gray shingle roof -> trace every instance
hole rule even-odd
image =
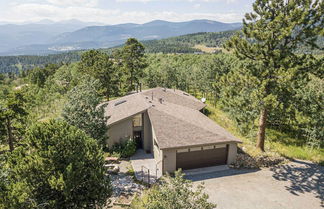
[[[153,127],[160,149],[164,149],[191,146],[195,146],[228,142],[242,142],[199,111],[205,107],[206,105],[194,97],[182,91],[178,90],[159,88],[154,88],[130,95],[114,100],[108,102],[105,114],[110,117],[108,121],[108,125],[111,125],[117,122],[142,112],[147,111]],[[161,104],[160,98],[163,100]]]
[[[148,113],[155,132],[156,138],[160,149],[176,148],[192,146],[230,142],[240,143],[242,142],[199,111],[189,108],[165,102],[164,103],[154,102],[154,106],[148,110]]]
[[[200,110],[205,107],[205,104],[200,101],[194,97],[184,92],[179,90],[167,89],[158,87],[153,89],[146,90],[139,93],[136,93],[113,100],[109,101],[105,112],[106,116],[109,116],[108,125],[111,125],[121,120],[137,114],[144,111],[148,109],[151,105],[150,101],[152,100],[152,92],[153,94],[153,101],[157,101],[161,98],[166,101],[183,106],[195,109]],[[118,105],[114,105],[124,101],[126,101]]]
[[[199,110],[203,109],[206,105],[196,98],[189,94],[180,90],[161,88],[155,88],[153,89],[147,90],[142,93],[142,94],[151,98],[153,92],[153,96],[157,101],[160,97],[161,98],[169,103],[175,104],[187,107],[194,109]]]
[[[111,125],[117,122],[144,111],[151,107],[150,103],[149,103],[143,95],[138,93],[136,94],[130,95],[119,98],[108,102],[108,104],[105,109],[105,115],[110,117],[108,120],[108,125]]]

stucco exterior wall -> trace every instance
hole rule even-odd
[[[162,151],[163,159],[163,172],[174,173],[172,172],[176,171],[176,151],[175,149],[173,150],[164,150]]]
[[[153,152],[153,147],[152,132],[152,128],[150,120],[148,115],[147,112],[144,112],[143,115],[143,136],[143,142],[144,150],[148,152]]]
[[[133,138],[133,131],[132,122],[132,118],[129,118],[113,125],[108,128],[108,132],[107,134],[109,138],[108,139],[107,143],[109,147],[117,143],[120,143],[124,141],[130,139],[128,138]]]
[[[162,160],[162,150],[160,150],[158,146],[156,137],[153,127],[152,128],[152,133],[153,149],[153,154],[156,161]],[[155,140],[155,144],[154,142]]]
[[[229,144],[228,154],[227,163],[228,165],[235,162],[236,161],[237,153],[237,145],[236,143],[233,143]]]

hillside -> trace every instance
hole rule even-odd
[[[205,33],[199,33],[186,35],[175,37],[168,38],[160,40],[153,40],[143,41],[147,53],[188,53],[201,52],[201,50],[193,47],[197,45],[203,45],[209,47],[219,47],[236,31],[225,31],[227,32]],[[73,52],[64,53],[42,56],[0,56],[0,73],[12,72],[16,73],[20,70],[24,70],[31,69],[37,66],[43,66],[48,63],[73,62],[78,61],[80,56],[81,51],[75,51]],[[120,47],[121,45],[114,48],[101,49],[109,53],[116,48]]]
[[[194,46],[199,45],[203,45],[207,47],[221,47],[223,43],[231,37],[236,31],[227,31],[223,32],[216,32],[198,33],[179,36],[160,40],[156,40],[144,41],[143,44],[145,45],[147,53],[160,53],[158,52],[167,53],[187,53],[198,52],[202,51]]]
[[[222,44],[232,36],[236,31],[226,31],[222,32],[214,32],[198,33],[179,36],[158,40],[152,40],[142,41],[147,53],[199,53],[203,52],[210,53],[215,53],[222,51]],[[20,70],[24,70],[31,69],[37,66],[43,66],[49,63],[66,63],[75,62],[79,60],[82,50],[77,50],[79,51],[67,52],[43,56],[0,56],[0,73],[12,72],[16,73]],[[316,49],[314,50],[304,47],[300,47],[298,50],[299,53],[304,53],[323,54],[323,50]],[[111,48],[100,49],[110,54],[114,50],[122,46],[123,45],[119,45]],[[324,38],[320,37],[318,41],[319,46],[324,47]]]
[[[18,24],[0,23],[0,54],[5,55],[9,55],[11,51],[14,54],[15,51],[21,51],[28,46],[33,45],[35,46],[40,45],[47,44],[55,37],[63,33],[72,32],[91,25],[96,25],[96,23],[87,22],[83,22],[76,20],[72,20],[57,22],[53,22],[48,20],[44,20],[39,22],[31,23]],[[39,48],[35,47],[32,54],[39,53],[37,50]]]
[[[203,32],[216,32],[239,29],[241,27],[241,23],[225,23],[207,20],[197,20],[182,22],[171,22],[158,20],[142,24],[132,24],[132,23],[113,25],[101,26],[91,26],[79,28],[75,30],[72,26],[69,31],[60,29],[55,23],[51,29],[51,25],[41,25],[37,29],[37,24],[33,24],[34,30],[29,31],[28,36],[23,31],[18,31],[8,28],[3,28],[6,26],[0,26],[0,31],[6,31],[6,36],[2,37],[0,32],[0,46],[2,46],[2,50],[0,50],[0,55],[40,55],[64,52],[74,50],[90,49],[95,48],[111,48],[123,44],[128,38],[133,37],[142,41],[146,40],[161,39],[182,35]],[[18,43],[12,43],[15,39],[19,39]],[[8,36],[8,34],[12,34],[13,41]],[[18,26],[24,28],[28,27],[27,26]]]
[[[79,52],[71,52],[67,53],[64,53],[51,55],[43,56],[4,56],[0,57],[0,73],[17,73],[21,70],[27,70],[32,69],[36,67],[41,67],[47,65],[45,64],[54,63],[56,64],[61,63],[70,63],[78,61],[80,57]]]

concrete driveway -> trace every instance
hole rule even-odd
[[[231,169],[210,174],[194,175],[186,177],[194,181],[194,185],[205,181],[205,192],[209,195],[210,201],[217,204],[217,209],[315,209],[324,208],[324,168],[311,163],[300,161],[295,161],[288,164],[268,169],[256,170],[243,170]]]

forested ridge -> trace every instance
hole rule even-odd
[[[220,47],[233,35],[239,31],[226,31],[224,32],[217,32],[201,33],[191,34],[164,39],[160,40],[144,41],[143,44],[145,45],[147,53],[160,53],[158,52],[167,53],[185,53],[202,52],[198,49],[193,48],[196,45],[204,45],[208,47]]]
[[[145,53],[203,53],[200,49],[194,47],[197,45],[202,45],[208,47],[218,48],[222,48],[224,43],[238,31],[227,31],[223,32],[207,32],[192,34],[185,35],[158,40],[150,40],[142,42],[145,47]],[[68,63],[75,62],[80,60],[80,54],[84,51],[75,51],[73,52],[69,52],[49,55],[39,56],[25,55],[27,56],[0,56],[0,73],[12,73],[16,74],[21,70],[26,70],[31,69],[35,67],[42,67],[50,63]],[[310,49],[309,47],[301,46],[297,49],[297,53],[302,53],[323,54],[323,50],[319,49]],[[320,36],[317,41],[317,43],[320,47],[324,48],[324,37]],[[110,54],[116,49],[122,47],[122,46],[106,49],[101,49],[101,50]],[[215,50],[215,52],[219,53],[219,50]]]
[[[227,31],[229,32],[203,33],[191,34],[187,35],[159,40],[143,41],[145,48],[146,53],[190,53],[201,52],[201,50],[193,48],[196,44],[202,44],[207,46],[220,47],[230,36],[234,34],[234,31]],[[40,56],[0,56],[0,73],[12,73],[17,74],[21,70],[26,70],[31,69],[35,67],[43,67],[47,64],[52,63],[56,64],[61,63],[69,63],[79,61],[82,51],[74,51],[76,52],[71,52],[56,54]],[[108,49],[101,49],[101,50],[110,54],[117,48],[123,47],[121,46]]]
[[[0,56],[0,73],[11,73],[16,74],[20,71],[28,70],[37,67],[43,67],[47,64],[71,63],[74,62],[78,61],[80,58],[80,52],[69,52],[67,53],[55,54],[51,55],[41,56],[33,56],[29,55],[23,56]]]

